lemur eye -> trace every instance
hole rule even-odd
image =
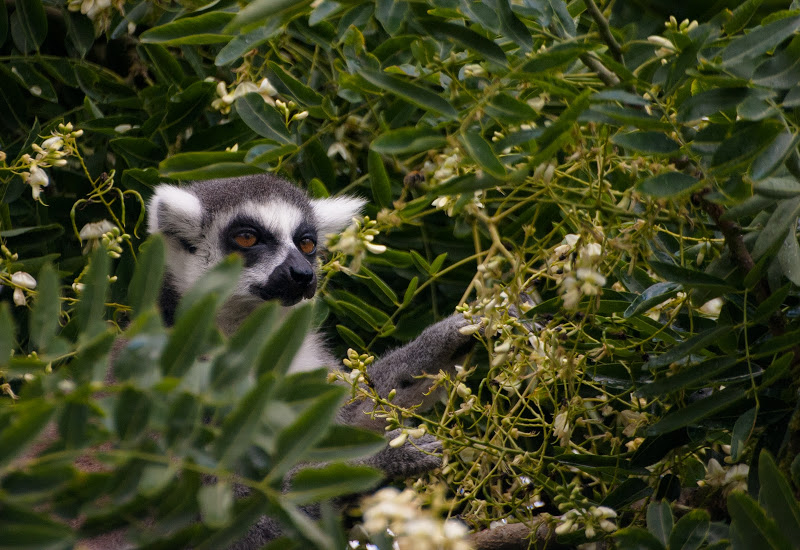
[[[236,244],[243,248],[248,248],[254,246],[258,240],[256,236],[250,232],[244,231],[239,233],[234,236],[234,240]]]
[[[312,239],[308,238],[304,238],[299,241],[299,247],[301,251],[305,254],[311,254],[316,250],[316,245]]]

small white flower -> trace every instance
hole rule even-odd
[[[405,444],[408,437],[408,433],[404,431],[402,433],[394,438],[389,442],[389,446],[393,448],[398,448]]]
[[[132,129],[132,125],[130,124],[120,124],[114,128],[115,133],[121,133],[119,134],[125,133]]]
[[[24,291],[20,288],[15,288],[13,294],[13,301],[15,305],[20,306],[25,306],[27,303],[26,297]]]
[[[49,186],[49,179],[46,172],[35,163],[30,165],[30,172],[23,172],[22,176],[25,182],[31,186],[32,194],[34,200],[38,200],[40,196],[42,188]]]
[[[37,280],[27,272],[19,271],[11,274],[11,281],[15,286],[20,287],[31,290],[35,289],[37,285]]]

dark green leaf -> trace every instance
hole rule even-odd
[[[644,312],[657,305],[673,297],[682,290],[683,286],[677,283],[665,282],[661,282],[653,285],[648,288],[632,302],[623,315],[626,319],[639,313]]]
[[[796,221],[799,214],[800,216],[800,197],[780,201],[777,207],[764,228],[759,234],[751,253],[754,261],[758,261],[765,253],[777,247],[785,238],[790,229],[796,226]]]
[[[728,110],[734,108],[746,98],[752,92],[747,88],[733,87],[735,88],[715,88],[695,95],[683,102],[678,111],[678,121],[683,122],[692,122],[719,112]]]
[[[780,527],[782,533],[791,541],[800,541],[800,508],[787,479],[780,471],[771,455],[766,450],[762,450],[759,456],[758,468],[760,488],[759,493],[759,502]]]
[[[292,76],[275,63],[269,62],[269,68],[292,95],[297,101],[301,105],[310,107],[322,105],[323,99],[321,95]]]
[[[537,117],[536,111],[526,103],[506,93],[500,93],[493,97],[489,103],[487,103],[485,108],[487,114],[503,122],[510,123],[516,123],[533,120]]]
[[[5,500],[0,506],[0,531],[3,535],[1,546],[6,549],[23,550],[67,550],[73,548],[76,541],[72,529],[63,523],[58,522],[44,515],[40,515],[11,503]]]
[[[669,546],[670,550],[697,550],[704,542],[709,531],[710,517],[707,511],[700,509],[693,509],[677,521],[669,539]]]
[[[742,30],[747,24],[763,1],[764,0],[746,0],[732,11],[730,19],[724,23],[723,28],[727,34],[732,35]]]
[[[439,20],[423,21],[422,24],[423,28],[428,33],[439,39],[449,39],[463,47],[474,51],[479,54],[485,59],[502,66],[507,66],[507,61],[506,56],[501,47],[491,40],[467,27]]]
[[[347,327],[343,325],[336,325],[336,329],[341,338],[351,347],[363,350],[366,349],[366,344],[362,338],[357,335],[354,331]]]
[[[758,56],[767,52],[795,33],[800,26],[800,15],[791,15],[758,27],[745,35],[734,39],[722,52],[722,64],[727,67],[731,67]]]
[[[376,203],[382,207],[387,208],[391,208],[392,204],[392,197],[390,181],[387,172],[380,155],[375,150],[370,150],[368,154],[368,167],[373,197]]]
[[[440,95],[398,76],[363,68],[358,72],[365,80],[378,87],[393,93],[425,109],[441,115],[450,120],[458,119],[458,113],[449,102]]]
[[[163,237],[157,234],[151,236],[141,248],[137,266],[128,289],[128,298],[132,311],[132,319],[142,312],[154,307],[159,296],[164,273],[165,255],[165,247]]]
[[[662,354],[648,360],[647,365],[650,368],[655,368],[662,367],[681,360],[694,353],[701,351],[710,345],[717,343],[721,336],[728,333],[733,329],[729,326],[720,325],[707,330],[692,337]]]
[[[371,143],[370,148],[379,153],[390,155],[395,155],[437,149],[445,146],[447,142],[446,138],[439,132],[433,129],[421,128],[402,128],[383,133]]]
[[[664,547],[658,539],[648,531],[638,527],[629,527],[616,531],[613,536],[617,542],[619,548],[627,550],[664,550]]]
[[[105,298],[108,287],[109,259],[107,252],[104,247],[99,247],[91,256],[89,271],[83,278],[84,286],[77,309],[78,324],[82,339],[87,340],[91,339],[104,329]]]
[[[143,433],[147,426],[153,406],[152,400],[149,395],[139,390],[132,388],[125,388],[119,396],[115,408],[114,417],[116,430],[119,436],[123,440],[129,440],[134,439]]]
[[[272,19],[264,25],[256,28],[244,34],[240,34],[231,40],[220,50],[215,59],[215,64],[220,67],[228,65],[232,63],[250,51],[264,43],[278,34],[280,27],[278,19]]]
[[[500,23],[505,35],[511,39],[512,43],[517,45],[523,52],[531,52],[533,45],[533,40],[530,32],[523,22],[518,19],[512,10],[509,0],[498,0],[495,4]],[[574,32],[574,23],[572,29]]]
[[[241,10],[229,24],[225,30],[228,32],[233,32],[243,28],[246,32],[259,25],[268,24],[273,19],[277,19],[289,12],[293,12],[305,7],[312,0],[254,0]]]
[[[4,466],[31,445],[41,431],[48,423],[55,409],[53,405],[41,400],[33,400],[35,401],[23,402],[15,405],[13,414],[8,422],[0,428],[0,466]]]
[[[43,44],[48,31],[48,23],[44,8],[41,0],[20,0],[14,3],[15,9],[10,18],[12,39],[17,49],[24,53],[28,53],[38,49]]]
[[[488,142],[477,131],[465,130],[460,137],[460,141],[464,147],[467,154],[484,170],[491,175],[497,178],[504,178],[506,175],[506,169],[497,157]]]
[[[376,0],[375,11],[375,17],[382,25],[388,34],[393,35],[398,33],[409,11],[408,1],[404,0]]]
[[[622,147],[636,151],[655,154],[672,154],[676,152],[680,149],[680,145],[672,139],[660,132],[650,131],[638,131],[636,132],[623,133],[615,134],[612,138],[612,142]]]
[[[745,390],[738,387],[730,387],[715,392],[710,396],[696,401],[683,408],[673,411],[648,429],[648,435],[664,434],[689,425],[698,426],[702,420],[722,411],[745,397]]]
[[[721,357],[707,360],[695,365],[691,365],[672,375],[644,385],[638,388],[636,394],[644,397],[652,397],[666,395],[672,392],[703,387],[707,381],[737,364],[738,360],[733,357]]]
[[[729,494],[727,499],[728,509],[732,519],[731,525],[733,545],[734,550],[764,549],[777,550],[788,550],[793,548],[773,519],[767,517],[763,509],[759,507],[758,503],[745,493],[734,491]]]
[[[323,439],[336,416],[336,412],[341,405],[345,397],[346,389],[342,387],[334,387],[329,391],[314,398],[314,402],[289,425],[278,434],[274,456],[276,461],[267,478],[269,483],[280,483],[286,473],[299,461],[319,442]]]
[[[698,180],[691,176],[678,172],[671,171],[655,176],[649,178],[637,184],[636,188],[641,192],[657,198],[675,198],[688,193],[699,188],[702,184],[702,180]]]
[[[555,68],[560,67],[573,62],[582,55],[598,47],[592,44],[580,44],[567,42],[555,45],[541,52],[536,53],[533,57],[523,65],[519,71],[523,73],[530,73],[534,74],[548,72]]]
[[[794,231],[789,231],[784,240],[778,253],[778,261],[784,276],[794,284],[800,287],[800,246]]]
[[[2,302],[0,305],[0,366],[5,365],[15,347],[15,325],[10,312],[9,302]]]
[[[750,168],[750,175],[753,180],[761,180],[770,175],[781,166],[785,163],[791,152],[795,150],[800,142],[800,135],[785,130],[776,136],[772,141],[753,161]]]
[[[59,318],[61,312],[59,290],[59,280],[51,264],[47,263],[40,271],[37,288],[38,292],[30,317],[29,329],[31,341],[37,351],[43,352],[47,351],[59,328]]]
[[[751,408],[739,417],[735,423],[731,435],[731,458],[733,462],[739,462],[745,446],[755,425],[756,417],[757,412],[755,408]]]
[[[192,303],[191,307],[185,308],[184,313],[178,318],[160,361],[162,372],[165,376],[181,377],[189,370],[196,358],[202,352],[202,345],[207,341],[214,325],[216,306],[218,298],[215,294],[209,294]]]
[[[226,419],[222,427],[221,435],[215,441],[214,449],[220,467],[232,467],[253,443],[262,423],[262,416],[272,396],[272,390],[275,384],[275,377],[271,372],[259,378],[258,383],[239,402],[235,409]]]
[[[282,143],[294,143],[286,126],[286,122],[282,115],[273,107],[267,104],[259,94],[255,93],[249,93],[244,96],[236,100],[236,111],[245,123],[255,132],[264,137],[275,140]]]
[[[669,537],[673,527],[673,515],[669,503],[666,501],[662,500],[657,502],[651,502],[647,509],[646,518],[648,531],[656,537],[665,548],[669,541]]]
[[[313,316],[313,308],[311,304],[305,303],[293,308],[287,317],[271,336],[259,353],[257,374],[259,377],[265,373],[272,372],[280,375],[285,374],[290,367],[294,358],[304,341],[305,336],[310,327]]]
[[[158,43],[175,46],[180,45],[194,45],[227,43],[234,37],[223,30],[233,19],[236,14],[219,11],[212,11],[196,16],[182,18],[147,30],[140,35],[140,40],[145,43]]]
[[[285,495],[288,500],[296,504],[306,504],[325,500],[344,495],[361,493],[377,486],[383,478],[382,474],[373,468],[339,463],[333,463],[318,467],[306,468],[298,472],[292,479],[291,490]]]
[[[307,460],[320,462],[334,460],[346,460],[372,455],[386,446],[386,441],[383,436],[372,431],[338,424],[333,424],[326,435],[307,454]]]

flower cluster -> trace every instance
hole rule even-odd
[[[102,245],[108,251],[108,255],[113,258],[119,258],[122,252],[122,243],[130,239],[130,235],[122,233],[119,228],[108,220],[100,220],[102,221],[85,224],[79,233],[79,237],[82,242],[85,241],[83,249],[83,254],[88,254]]]
[[[426,161],[423,166],[422,172],[426,175],[426,180],[435,183],[442,183],[459,174],[459,168],[462,162],[461,152],[458,148],[454,148],[436,156],[433,161]]]
[[[224,81],[217,82],[216,92],[219,97],[212,101],[212,107],[224,114],[230,114],[231,107],[235,100],[249,93],[256,93],[260,95],[266,103],[276,107],[276,100],[272,98],[278,95],[278,92],[267,78],[263,78],[258,84],[250,81],[243,81],[238,83],[231,92]]]
[[[468,528],[459,521],[449,519],[442,521],[423,509],[419,497],[410,488],[403,491],[389,487],[380,490],[363,501],[363,527],[369,534],[376,535],[389,531],[395,538],[396,547],[400,550],[468,550],[472,547],[467,540]]]
[[[577,531],[582,529],[587,539],[594,539],[598,534],[613,532],[618,528],[612,520],[617,517],[617,513],[609,507],[590,505],[589,501],[582,495],[580,482],[576,479],[565,487],[554,497],[554,501],[563,513],[555,530],[556,534],[561,535]]]
[[[96,35],[98,36],[108,30],[113,14],[114,9],[123,14],[123,2],[119,0],[68,0],[67,6],[69,11],[78,12],[84,14],[93,22]],[[132,34],[135,29],[135,23],[129,23],[128,28],[128,32]]]
[[[40,145],[34,143],[31,147],[37,156],[33,157],[26,153],[14,167],[26,183],[31,186],[33,200],[39,200],[42,188],[49,186],[49,178],[44,168],[65,166],[67,162],[66,158],[75,152],[75,139],[83,134],[83,130],[74,130],[72,123],[59,124],[57,130],[53,132],[51,137],[44,140]]]
[[[746,491],[749,468],[748,464],[737,464],[727,469],[722,466],[715,458],[711,458],[708,463],[705,478],[697,483],[702,486],[707,485],[713,487],[722,487],[725,495],[735,491]]]
[[[15,305],[20,306],[25,306],[27,303],[27,298],[26,291],[34,290],[37,286],[37,282],[35,278],[26,272],[19,271],[11,274],[11,282],[14,287],[13,298]]]
[[[577,247],[581,239],[578,235],[570,234],[564,237],[563,243],[553,249],[553,255],[549,265],[549,270],[552,276],[561,281],[561,292],[565,307],[572,310],[576,309],[582,296],[592,296],[600,294],[606,279],[597,269],[603,258],[603,247],[594,241]]]
[[[377,222],[365,216],[362,221],[353,217],[353,223],[344,230],[341,234],[328,236],[330,239],[328,249],[333,252],[339,252],[353,258],[347,269],[337,260],[328,265],[330,269],[346,271],[354,273],[358,272],[362,262],[367,253],[380,254],[386,251],[386,245],[374,244],[374,238],[378,235]]]

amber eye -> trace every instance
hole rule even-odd
[[[247,232],[242,232],[234,235],[234,240],[236,244],[243,248],[248,248],[253,246],[257,243],[258,239],[253,233]]]
[[[315,243],[309,238],[305,238],[299,241],[299,247],[301,251],[305,254],[311,254],[315,251],[316,247]]]

